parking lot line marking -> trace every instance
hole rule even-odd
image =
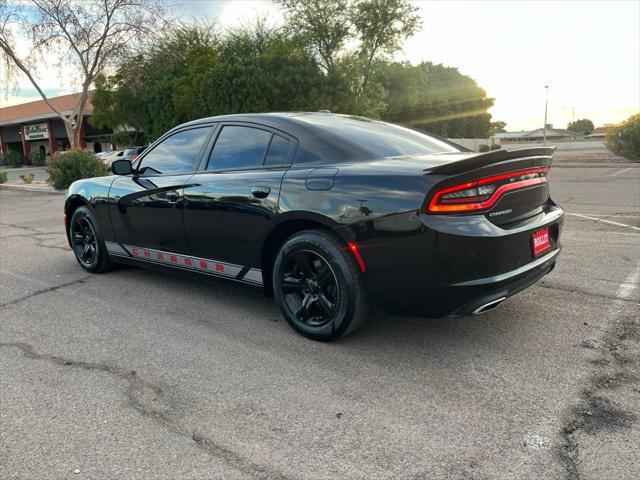
[[[636,287],[637,287],[640,280],[640,265],[639,263],[634,272],[633,272],[619,285],[617,293],[617,297],[628,299],[632,299],[631,296]]]
[[[597,231],[598,234],[609,235],[617,235],[636,236],[640,236],[640,233],[629,232],[609,231]],[[583,237],[585,233],[578,231],[569,231],[565,230],[562,234],[570,234],[568,235],[574,234]]]
[[[594,217],[603,217],[607,218],[616,217],[636,217],[640,216],[640,212],[629,212],[625,213],[616,213],[610,214],[612,213],[602,214],[590,213],[587,215]]]
[[[584,236],[584,232],[567,230],[565,229],[563,232],[563,236],[568,236],[577,237],[581,240],[594,241],[600,241],[600,243],[611,243],[606,241],[601,241],[598,239],[592,237],[594,236],[586,237]],[[633,237],[640,237],[640,233],[628,232],[611,231],[601,230],[603,231],[591,232],[601,235],[609,236],[610,235],[628,236]],[[630,245],[638,245],[634,243]],[[621,245],[620,243],[615,245]]]
[[[630,225],[612,221],[598,218],[586,215],[574,213],[566,213],[566,215],[573,216],[590,220],[608,224],[629,228],[635,230],[640,231],[640,227]]]
[[[613,173],[608,176],[613,177],[614,177],[629,171],[633,169],[631,168],[627,168],[620,171]]]

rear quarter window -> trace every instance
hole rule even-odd
[[[287,163],[292,146],[293,146],[291,142],[285,138],[277,134],[274,134],[267,153],[264,164],[267,165],[278,165]]]

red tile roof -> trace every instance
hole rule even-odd
[[[50,118],[57,115],[43,100],[36,101],[0,108],[0,123],[14,122],[18,123],[22,120],[37,120],[39,117],[44,118]],[[73,110],[80,96],[80,92],[51,98],[49,100],[56,108],[62,112],[67,112]],[[85,111],[92,111],[91,97],[92,92],[89,92],[90,97]]]

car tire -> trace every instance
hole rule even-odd
[[[277,304],[288,322],[298,333],[308,338],[321,341],[331,341],[354,332],[366,319],[369,308],[361,272],[358,264],[346,245],[329,232],[311,230],[298,233],[286,240],[278,252],[273,269],[273,279],[274,294]]]
[[[69,237],[71,246],[77,260],[81,267],[87,271],[93,273],[101,273],[108,270],[111,266],[109,258],[103,238],[94,215],[89,208],[82,206],[74,210],[69,226]]]

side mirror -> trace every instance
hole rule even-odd
[[[132,163],[128,160],[116,160],[112,162],[111,166],[111,170],[113,174],[118,175],[128,175],[133,172]]]

